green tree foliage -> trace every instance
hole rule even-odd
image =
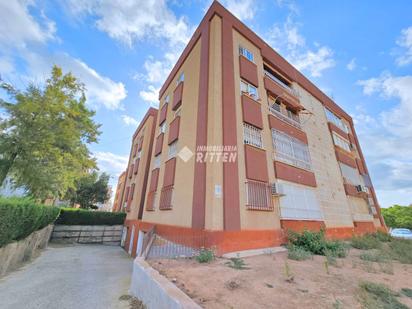
[[[407,228],[412,229],[412,207],[410,206],[408,207],[406,206],[395,205],[389,208],[382,208],[381,211],[385,221],[386,225],[393,228]]]
[[[75,186],[75,180],[89,170],[95,168],[96,164],[88,149],[88,144],[96,142],[99,135],[99,125],[93,121],[94,112],[86,107],[85,87],[79,80],[70,73],[63,75],[61,68],[54,66],[51,72],[51,76],[42,88],[31,83],[24,91],[17,90],[12,86],[0,80],[0,88],[8,94],[11,102],[0,99],[0,109],[4,111],[7,116],[0,124],[0,184],[2,184],[7,176],[12,177],[16,186],[25,187],[31,195],[40,200],[61,196]]]
[[[73,204],[80,204],[81,208],[96,208],[96,203],[103,203],[107,201],[110,197],[108,188],[109,174],[103,173],[99,176],[97,172],[93,172],[80,178],[76,181],[76,185],[75,189],[69,189],[66,198]]]

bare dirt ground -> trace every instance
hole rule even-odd
[[[375,262],[369,262],[359,259],[360,250],[352,249],[345,259],[337,259],[338,266],[325,265],[326,258],[322,256],[314,256],[312,260],[296,261],[287,259],[287,252],[245,258],[248,269],[240,270],[234,269],[225,264],[228,260],[219,258],[208,264],[201,264],[193,259],[165,260],[149,260],[149,263],[163,275],[173,282],[182,290],[204,308],[331,308],[362,308],[359,298],[359,282],[368,281],[385,284],[395,291],[399,291],[403,288],[412,288],[412,265],[401,264],[396,262],[390,264],[380,265]],[[403,296],[398,299],[412,309],[412,299]]]

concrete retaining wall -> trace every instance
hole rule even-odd
[[[12,271],[22,265],[23,262],[27,261],[33,257],[39,250],[46,247],[53,229],[53,225],[50,225],[42,229],[34,232],[24,239],[19,241],[15,242],[9,244],[4,247],[0,248],[0,277],[4,276],[8,272]]]
[[[202,308],[198,305],[182,291],[148,264],[143,258],[139,257],[134,260],[132,278],[130,293],[139,299],[150,309],[166,308],[171,309],[198,309]]]
[[[92,243],[108,245],[120,245],[123,227],[123,225],[116,225],[112,226],[104,225],[95,225],[91,226],[87,225],[55,225],[52,235],[52,242],[69,243],[81,243],[88,244]]]

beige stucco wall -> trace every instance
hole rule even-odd
[[[134,159],[133,156],[134,146],[142,135],[143,137],[142,154],[140,160],[139,167],[137,175],[133,175],[131,179],[129,177],[129,171],[127,172],[126,179],[126,187],[131,186],[132,183],[135,183],[135,190],[132,202],[131,203],[130,210],[127,214],[126,219],[129,220],[134,220],[138,218],[139,207],[143,196],[142,194],[145,175],[145,168],[149,165],[149,161],[151,157],[151,153],[149,151],[151,141],[150,139],[153,126],[155,122],[154,116],[150,116],[145,122],[142,128],[137,136],[133,140],[129,159],[128,168],[137,161],[137,154]]]
[[[274,198],[275,207],[275,211],[265,211],[247,210],[246,205],[246,188],[245,184],[246,180],[245,160],[243,134],[243,121],[240,88],[239,49],[240,45],[250,50],[254,55],[254,59],[258,69],[259,86],[258,88],[261,106],[263,125],[262,137],[263,139],[263,146],[266,151],[267,166],[269,179],[270,182],[274,182],[275,178],[272,156],[272,144],[271,133],[268,120],[267,96],[263,80],[264,75],[263,68],[263,60],[260,54],[260,50],[235,30],[233,32],[233,49],[234,65],[235,87],[236,110],[237,128],[238,157],[240,204],[241,229],[276,229],[280,228],[280,223],[278,209],[278,198]]]
[[[215,15],[210,24],[210,38],[209,61],[209,78],[208,101],[208,121],[207,144],[213,146],[218,146],[223,144],[222,114],[222,59],[221,36],[221,18]],[[206,229],[213,230],[223,230],[223,162],[209,162],[206,163],[206,201],[205,224]],[[215,186],[220,186],[222,193],[220,196],[215,194]]]
[[[167,143],[169,131],[169,125],[175,117],[175,113],[171,107],[173,100],[173,92],[177,85],[176,81],[178,77],[183,71],[185,76],[183,90],[180,126],[177,151],[178,152],[185,146],[189,148],[192,152],[195,152],[197,120],[197,107],[199,88],[200,56],[201,41],[199,40],[195,45],[187,58],[160,100],[161,104],[159,111],[160,111],[166,96],[169,94],[170,98],[166,121],[167,126],[162,148],[160,170],[158,183],[155,200],[155,211],[149,211],[144,210],[143,221],[172,225],[191,227],[192,221],[192,206],[193,190],[194,168],[195,157],[194,156],[187,162],[182,161],[177,155],[175,178],[172,200],[173,209],[169,210],[159,210],[159,203],[165,168],[165,163],[168,159],[168,151],[169,147]],[[159,128],[157,125],[155,136],[155,140],[159,133]],[[148,181],[148,185],[150,185],[150,174],[153,167],[153,159]]]
[[[301,115],[301,122],[303,129],[307,135],[313,170],[315,174],[317,185],[316,193],[322,209],[325,221],[326,227],[352,227],[353,225],[351,210],[344,188],[340,168],[335,156],[333,141],[327,123],[326,116],[323,105],[319,101],[298,85],[293,86],[299,91],[301,103],[309,113],[305,115]]]

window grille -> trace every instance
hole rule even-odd
[[[263,148],[263,141],[262,139],[261,130],[255,127],[245,123],[243,123],[244,139],[244,143],[247,144],[260,148]]]

